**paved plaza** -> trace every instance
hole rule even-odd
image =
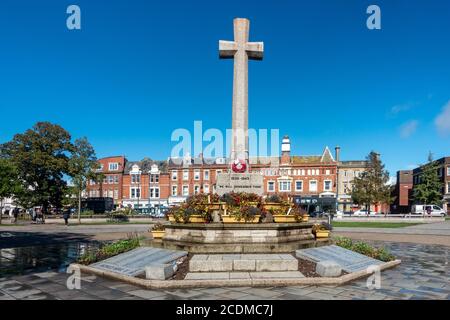
[[[274,299],[278,300],[295,299],[364,299],[375,300],[398,299],[450,299],[450,247],[433,245],[402,243],[383,243],[403,262],[399,267],[382,272],[381,289],[368,290],[366,286],[366,280],[362,279],[350,284],[338,287],[327,287],[301,286],[257,288],[244,287],[232,288],[186,289],[168,290],[147,290],[124,283],[89,275],[83,275],[80,290],[67,290],[66,283],[68,275],[61,270],[14,276],[0,277],[0,299],[115,299],[119,300],[138,299],[168,299],[219,300],[234,299],[238,300],[259,299]],[[374,245],[384,245],[380,241]]]

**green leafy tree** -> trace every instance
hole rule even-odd
[[[5,198],[9,198],[14,196],[20,192],[21,188],[18,178],[18,173],[17,169],[9,159],[0,158],[0,204],[1,202],[0,211],[0,225],[2,221],[3,202]]]
[[[433,161],[433,157],[430,151],[428,158],[428,163],[422,166],[422,170],[419,176],[419,183],[414,187],[413,192],[413,198],[414,202],[424,204],[436,204],[441,202],[442,198],[442,194],[443,182],[440,180],[438,172],[440,168],[439,164],[435,161]]]
[[[353,180],[352,198],[355,203],[360,205],[364,205],[369,213],[371,204],[378,204],[383,203],[390,204],[393,200],[391,196],[391,189],[388,184],[389,178],[389,174],[384,165],[381,161],[378,154],[372,151],[366,158],[367,160],[367,169],[358,177]]]
[[[68,132],[58,125],[47,122],[38,122],[33,127],[20,134],[16,134],[11,141],[0,146],[0,153],[3,158],[7,158],[17,167],[18,177],[22,187],[16,197],[20,203],[25,203],[31,206],[41,206],[44,214],[47,213],[51,205],[59,209],[67,188],[65,175],[69,174],[69,157],[73,149],[71,142],[71,137]]]
[[[95,170],[98,169],[98,165],[97,160],[94,149],[91,145],[86,138],[82,138],[75,140],[73,148],[72,155],[69,161],[69,170],[74,186],[74,190],[76,191],[78,202],[78,220],[80,224],[81,216],[81,199],[83,190],[85,190],[87,185],[87,180],[95,178]]]

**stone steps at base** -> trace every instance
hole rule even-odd
[[[298,260],[290,254],[215,254],[207,255],[199,254],[193,256],[189,263],[189,271],[192,272],[269,272],[292,271],[298,271]]]
[[[293,279],[304,278],[304,276],[301,272],[297,271],[286,271],[282,272],[200,272],[191,272],[186,275],[185,280],[235,280],[239,279],[243,280],[262,279]]]

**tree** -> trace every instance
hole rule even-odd
[[[17,167],[18,177],[22,187],[20,191],[16,196],[19,202],[28,204],[31,206],[41,206],[44,214],[48,212],[49,207],[53,206],[57,208],[61,208],[61,202],[64,196],[67,185],[64,178],[69,172],[69,156],[72,151],[71,137],[68,132],[58,125],[47,122],[38,122],[30,129],[21,134],[16,134],[11,141],[0,146],[0,154],[3,158],[7,158]]]
[[[80,139],[77,139],[74,143],[71,157],[69,161],[69,171],[77,194],[78,202],[78,222],[81,223],[81,200],[82,192],[86,189],[87,181],[90,179],[94,179],[95,171],[98,167],[98,165],[94,149],[85,137]]]
[[[17,169],[9,159],[0,158],[0,201],[1,205],[0,208],[0,225],[2,222],[3,200],[6,198],[9,198],[19,193],[20,191],[20,184],[18,178],[18,174]]]
[[[358,177],[353,180],[352,198],[355,203],[360,205],[364,205],[369,213],[370,210],[370,205],[382,203],[390,204],[392,201],[390,186],[388,184],[389,178],[389,174],[384,165],[381,161],[378,154],[372,151],[366,158],[367,160],[367,169]]]
[[[429,204],[434,204],[439,203],[442,199],[442,192],[443,182],[440,180],[438,172],[440,168],[439,164],[435,161],[433,161],[433,157],[430,151],[428,158],[428,163],[422,166],[421,172],[419,176],[419,180],[418,184],[414,187],[413,192],[413,199],[416,203]]]

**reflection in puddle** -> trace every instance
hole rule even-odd
[[[73,243],[52,245],[24,247],[0,249],[0,278],[10,275],[17,275],[24,274],[31,271],[36,272],[46,271],[51,269],[55,269],[59,271],[64,271],[69,264],[73,262],[88,249],[92,249],[98,247],[99,243]]]

